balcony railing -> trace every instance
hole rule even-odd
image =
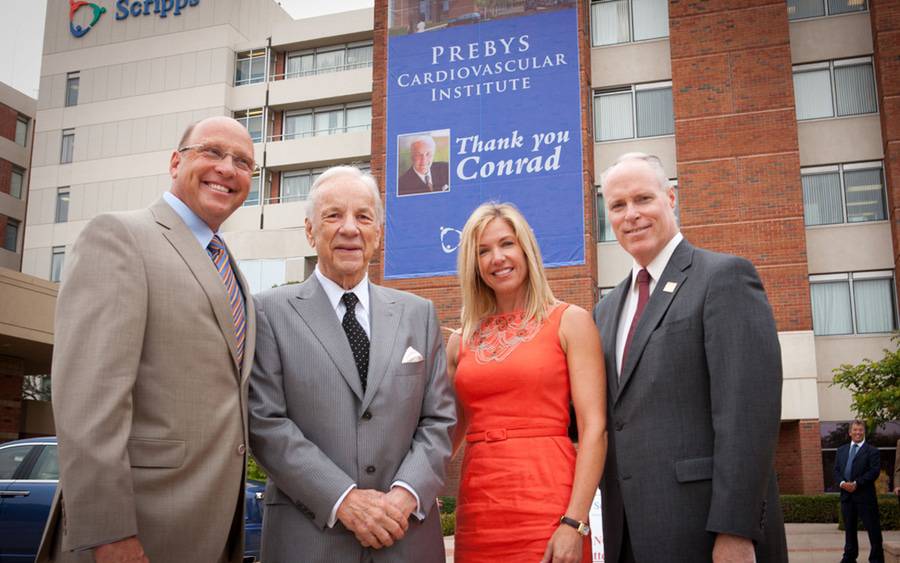
[[[274,142],[278,141],[321,136],[327,136],[351,132],[370,130],[372,124],[363,124],[361,125],[339,127],[333,127],[307,131],[303,131],[276,135],[272,135],[267,138],[267,142]]]
[[[308,70],[288,72],[272,75],[272,80],[276,81],[295,78],[325,74],[372,67],[372,61],[364,61],[356,63],[347,63],[342,65],[330,66]]]

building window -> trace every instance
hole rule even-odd
[[[249,285],[251,294],[255,294],[270,288],[284,284],[286,280],[286,261],[283,259],[269,259],[265,260],[242,260],[238,261],[238,265]]]
[[[602,0],[591,2],[592,46],[610,45],[665,37],[669,36],[668,5],[667,0]]]
[[[333,45],[316,49],[293,52],[287,55],[285,78],[291,78],[368,67],[372,66],[372,41],[340,45]]]
[[[64,223],[68,221],[69,211],[70,191],[68,187],[58,188],[56,201],[55,220],[56,223]]]
[[[857,115],[877,112],[874,72],[871,58],[867,57],[793,66],[793,77],[797,119],[802,120]]]
[[[11,218],[7,218],[4,233],[3,248],[11,252],[16,252],[18,239],[19,227],[19,221]]]
[[[51,254],[50,281],[55,282],[60,282],[65,258],[65,246],[53,246]]]
[[[302,137],[321,136],[370,129],[371,125],[371,103],[360,103],[311,109],[288,113],[284,116],[283,139],[288,140]]]
[[[72,162],[73,156],[75,137],[75,133],[74,129],[66,129],[62,131],[60,155],[60,163],[63,164]]]
[[[10,195],[18,199],[22,198],[25,170],[14,166],[11,171],[10,188]]]
[[[234,113],[234,119],[238,121],[247,128],[254,143],[263,141],[263,108],[256,108]]]
[[[793,20],[864,11],[868,8],[866,0],[787,0],[787,7],[789,20]]]
[[[79,71],[67,73],[65,96],[65,106],[68,107],[75,106],[78,104],[79,84],[80,80]]]
[[[250,189],[248,195],[243,204],[243,206],[252,206],[260,204],[260,194],[262,177],[260,170],[254,173],[251,179]],[[267,173],[266,176],[266,183],[265,183],[268,193],[271,181],[271,175]]]
[[[26,146],[27,140],[27,133],[29,121],[27,117],[19,115],[16,122],[15,137],[14,141],[18,144],[22,146]]]
[[[820,167],[807,168],[801,169],[803,192],[805,225],[809,226],[887,220],[886,201],[883,169],[881,161]]]
[[[318,169],[283,172],[281,179],[281,196],[280,200],[282,203],[296,201],[307,200],[311,186],[317,177],[327,169],[321,168]]]
[[[237,56],[235,75],[235,86],[265,82],[266,74],[266,49],[257,50],[238,53]]]
[[[814,335],[835,335],[885,333],[891,332],[897,329],[897,310],[892,271],[875,271],[810,276],[810,287]]]
[[[594,95],[594,128],[596,141],[607,141],[668,135],[674,134],[674,122],[672,88],[672,82],[662,82],[649,84],[637,85],[622,89],[598,91]]]

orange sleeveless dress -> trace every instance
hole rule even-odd
[[[535,323],[522,323],[522,313],[494,315],[483,320],[472,344],[461,344],[455,379],[457,396],[469,424],[458,499],[454,550],[456,562],[539,562],[569,503],[575,468],[575,450],[568,436],[570,391],[567,362],[558,337],[559,325],[566,303],[555,308],[540,326]],[[583,562],[591,562],[590,539],[585,537]]]

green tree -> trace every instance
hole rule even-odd
[[[858,417],[866,421],[869,428],[875,428],[878,424],[888,421],[900,419],[900,334],[895,334],[891,339],[895,350],[884,349],[884,357],[876,362],[866,358],[857,365],[844,364],[833,370],[834,378],[832,385],[837,385],[849,390],[852,395],[851,407]]]

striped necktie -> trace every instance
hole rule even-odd
[[[243,297],[227,254],[224,244],[218,235],[214,235],[207,248],[209,254],[224,284],[230,307],[235,332],[238,362],[240,366],[243,360],[246,332],[246,323]]]

